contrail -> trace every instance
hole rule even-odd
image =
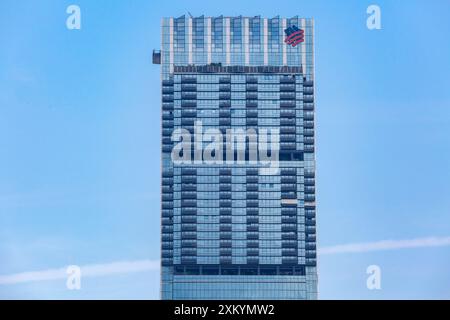
[[[159,260],[137,260],[135,261],[122,261],[103,264],[96,264],[80,266],[82,277],[95,277],[106,276],[115,274],[140,272],[147,271],[159,270]],[[27,282],[44,281],[63,279],[67,278],[66,268],[59,268],[55,269],[51,269],[38,271],[33,271],[0,276],[0,285],[23,283]]]
[[[421,238],[402,240],[384,240],[375,242],[355,243],[340,245],[324,247],[318,250],[319,255],[341,254],[348,253],[362,253],[366,252],[413,248],[429,247],[450,246],[450,237],[429,237],[425,238]],[[95,264],[80,266],[82,277],[99,277],[117,274],[132,273],[148,271],[155,271],[159,270],[160,260],[136,260],[134,261],[123,261],[101,264]],[[61,268],[26,272],[0,276],[0,285],[16,284],[20,283],[55,280],[67,278],[66,268]]]
[[[352,253],[357,253],[386,250],[402,249],[409,248],[432,247],[446,246],[450,245],[450,237],[429,237],[425,238],[421,238],[402,240],[385,240],[374,242],[359,243],[355,243],[340,245],[325,247],[319,249],[318,253],[321,255],[333,254]]]

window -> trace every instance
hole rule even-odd
[[[220,17],[218,18],[214,18],[212,21],[212,41],[213,47],[217,49],[221,49],[223,46],[223,19],[224,18]]]
[[[193,28],[192,26],[193,32],[193,48],[196,49],[203,49],[204,47],[204,17],[199,17],[201,18],[197,18],[193,19]]]
[[[233,18],[231,21],[231,28],[232,44],[236,45],[240,45],[242,42],[242,19],[240,18]]]
[[[250,44],[255,45],[260,45],[261,41],[260,35],[261,37],[260,30],[260,19],[259,17],[257,18],[250,19],[249,25],[250,33]]]

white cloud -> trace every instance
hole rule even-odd
[[[116,274],[130,273],[159,270],[159,260],[139,260],[135,261],[122,261],[104,264],[97,264],[80,266],[82,277],[93,277],[106,276]],[[66,268],[60,268],[56,269],[52,269],[37,271],[33,271],[0,276],[0,285],[23,283],[27,282],[44,281],[63,279],[67,279]]]
[[[355,243],[340,245],[325,247],[319,249],[319,255],[333,254],[352,253],[357,253],[374,251],[389,250],[411,248],[429,247],[448,246],[450,245],[450,237],[429,237],[425,238],[421,238],[402,240],[385,240],[374,242],[359,243]]]

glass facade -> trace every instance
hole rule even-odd
[[[161,299],[317,299],[315,167],[313,27],[313,20],[300,18],[222,17],[182,17],[176,18],[164,18],[162,22],[162,48],[155,61],[161,62],[162,102],[162,211]],[[178,164],[171,159],[174,146],[173,131],[181,128],[194,135],[199,121],[203,130],[215,129],[225,137],[228,129],[254,130],[257,134],[265,129],[277,129],[279,142],[279,170],[274,174],[261,174],[261,164],[252,162],[247,148],[244,162],[208,164],[194,162]],[[304,40],[296,45],[287,44],[285,29],[293,25],[304,31]]]

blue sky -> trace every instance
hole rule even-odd
[[[117,261],[157,260],[159,256],[160,87],[159,67],[151,64],[151,51],[160,47],[160,24],[162,16],[199,15],[222,15],[302,16],[315,18],[318,209],[318,235],[320,247],[366,242],[450,236],[450,38],[449,1],[444,1],[237,1],[98,1],[4,0],[0,7],[0,276],[77,265],[105,264]],[[450,246],[441,246],[322,255],[319,260],[319,286],[321,298],[405,299],[414,298],[450,299]],[[0,284],[0,298],[123,298],[156,299],[159,294],[159,270],[150,269],[145,271],[83,278],[81,291],[67,291],[64,279],[14,284]],[[382,31],[366,29],[366,7],[378,3],[382,14]],[[373,264],[379,265],[382,272],[382,290],[366,289],[366,267]],[[80,5],[82,17],[82,30],[68,30],[65,25],[69,4]]]

